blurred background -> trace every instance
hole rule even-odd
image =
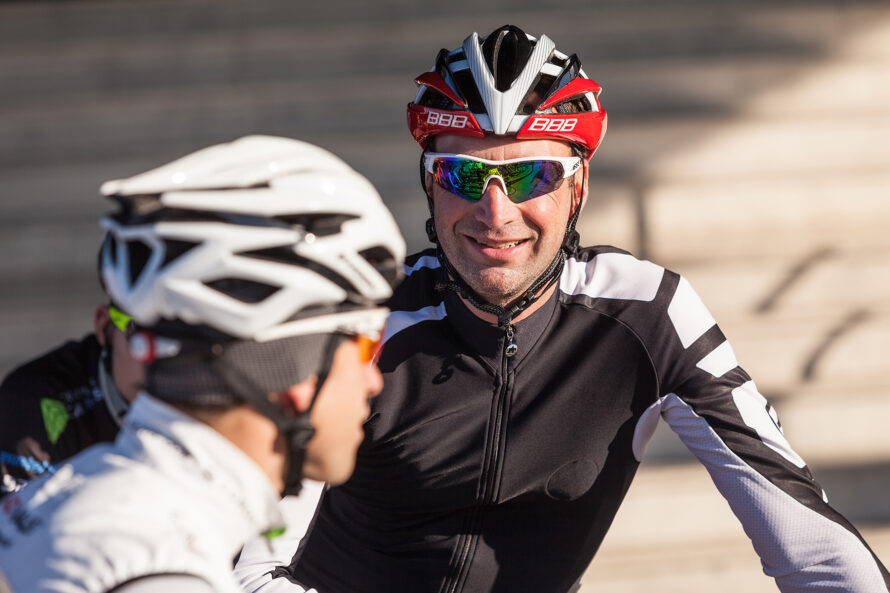
[[[321,145],[339,155],[374,182],[395,214],[412,250],[424,247],[425,200],[418,186],[416,147],[405,126],[405,104],[415,96],[414,77],[429,68],[439,47],[455,48],[472,30],[485,34],[505,22],[551,37],[561,50],[578,53],[588,75],[605,87],[601,99],[609,114],[609,132],[591,167],[591,199],[579,224],[584,244],[611,243],[687,275],[734,345],[736,355],[780,413],[789,440],[810,465],[834,504],[858,526],[886,564],[890,557],[890,261],[890,2],[882,1],[565,0],[556,6],[530,0],[419,2],[400,0],[275,1],[133,0],[62,2],[7,2],[0,4],[0,374],[72,337],[91,331],[94,307],[102,301],[94,267],[101,235],[96,220],[109,207],[97,194],[102,180],[136,174],[210,144],[254,133],[292,136]],[[741,530],[703,471],[670,433],[660,430],[609,536],[586,576],[583,591],[775,591]]]

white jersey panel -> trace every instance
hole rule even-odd
[[[444,302],[436,306],[425,307],[416,311],[394,311],[388,316],[384,332],[384,343],[396,334],[412,326],[424,321],[433,320],[440,320],[445,318],[447,314]]]
[[[729,341],[725,341],[699,361],[696,366],[717,378],[721,377],[728,372],[738,366],[738,362]]]
[[[681,276],[676,292],[668,308],[668,314],[684,348],[688,348],[691,344],[717,323],[687,280]]]
[[[583,294],[592,298],[619,299],[638,301],[652,301],[656,295],[664,274],[664,268],[647,261],[639,260],[628,254],[618,253],[603,253],[586,262],[570,259],[566,261],[560,280],[560,291],[570,295]]]
[[[753,381],[749,381],[732,391],[733,400],[747,426],[755,429],[762,441],[769,447],[784,457],[788,461],[801,468],[806,465],[804,461],[791,447],[779,425],[774,411],[765,398],[758,391]]]

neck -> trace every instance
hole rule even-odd
[[[280,492],[284,486],[282,477],[285,460],[277,429],[273,422],[247,405],[235,405],[222,408],[215,408],[208,406],[184,406],[172,404],[183,412],[205,423],[248,455],[267,476],[275,489]]]
[[[548,287],[540,296],[536,301],[518,313],[511,321],[513,323],[520,321],[528,317],[543,306],[549,299],[556,289],[556,285],[554,284]],[[465,306],[475,315],[482,320],[492,324],[497,324],[499,320],[497,316],[493,314],[479,309],[462,295],[457,294]]]

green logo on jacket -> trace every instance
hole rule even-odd
[[[42,398],[40,402],[43,419],[49,441],[55,445],[66,426],[69,418],[69,415],[63,403],[57,400],[46,398]]]

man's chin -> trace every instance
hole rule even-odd
[[[489,269],[478,274],[472,282],[468,282],[476,294],[488,302],[503,307],[516,300],[525,290],[527,286],[520,286],[521,282],[513,275],[502,270],[493,270]]]

